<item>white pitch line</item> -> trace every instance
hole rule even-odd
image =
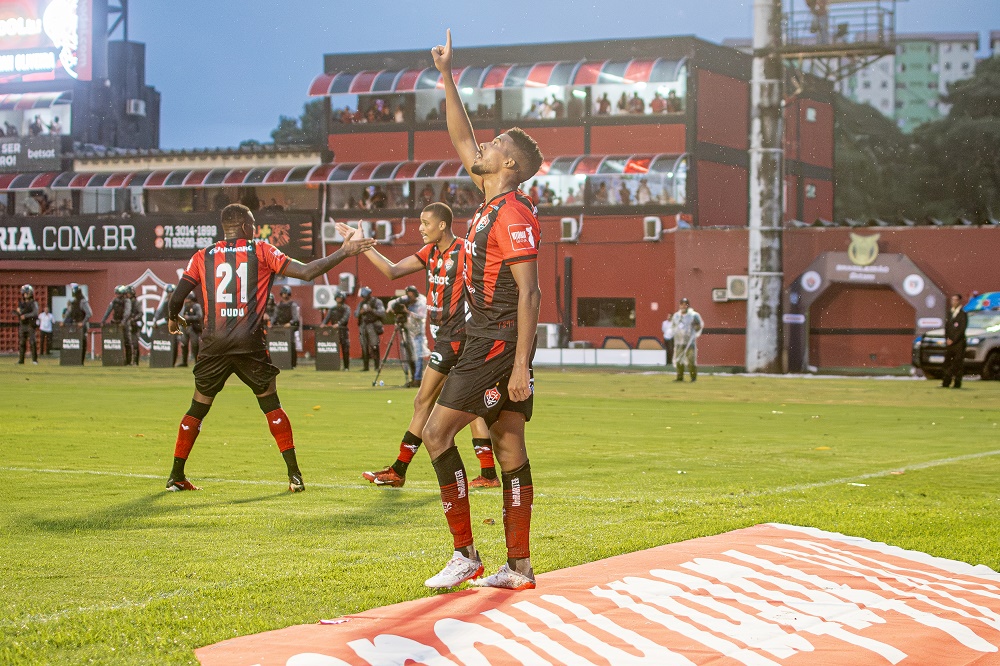
[[[1000,455],[1000,449],[934,460],[852,476],[816,482],[783,486],[741,494],[733,495],[734,499],[775,495],[840,485],[875,478],[888,476],[895,472],[916,471],[971,460]],[[144,479],[162,479],[163,475],[140,474],[134,473],[88,470],[48,469],[13,467],[0,467],[0,471],[26,473],[71,474],[92,475]],[[561,499],[569,499],[594,502],[643,501],[642,497],[606,497],[580,496],[568,497],[549,491],[538,496],[557,496]],[[197,478],[198,483],[224,483],[244,485],[269,485],[281,483],[274,480],[255,480],[212,478]],[[310,483],[309,487],[337,489],[354,489],[370,487],[370,484],[346,484]],[[674,498],[668,500],[656,499],[655,503],[671,502],[700,505],[714,503],[718,500],[689,500]],[[439,493],[437,488],[409,487],[406,492]]]

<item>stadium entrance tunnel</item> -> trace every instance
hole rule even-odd
[[[856,252],[826,252],[817,257],[786,291],[784,309],[784,321],[788,371],[794,373],[807,372],[812,364],[810,357],[810,330],[825,335],[863,335],[858,344],[850,344],[853,350],[833,353],[827,365],[900,365],[906,362],[893,363],[871,358],[871,352],[860,349],[870,341],[870,336],[886,336],[919,335],[943,325],[942,313],[946,303],[945,295],[908,256],[901,254],[877,254],[868,262]],[[890,328],[872,328],[874,322],[882,323],[888,315],[896,325],[901,302],[883,292],[890,289],[912,308],[915,316],[913,330],[898,326]],[[838,307],[827,310],[813,322],[811,312],[814,304],[831,306],[836,303]],[[837,309],[851,309],[857,317],[851,317],[849,325],[838,316]],[[902,347],[899,358],[908,358],[909,345]],[[875,312],[884,305],[889,312]],[[850,358],[862,352],[866,358]],[[858,329],[857,322],[861,322],[867,327]]]

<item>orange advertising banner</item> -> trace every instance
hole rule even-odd
[[[519,592],[473,589],[384,607],[314,625],[303,625],[225,641],[195,651],[204,666],[464,666],[557,664],[615,666],[853,666],[873,664],[982,666],[1000,664],[1000,575],[989,569],[811,528],[769,524],[646,550],[540,575],[537,589]]]

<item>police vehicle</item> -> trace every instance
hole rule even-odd
[[[985,380],[1000,380],[1000,292],[988,292],[974,296],[964,308],[968,315],[964,369],[966,375],[978,374]],[[912,355],[912,365],[921,370],[928,379],[940,379],[945,358],[946,341],[943,328],[931,330],[914,340]]]

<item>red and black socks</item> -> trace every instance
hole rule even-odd
[[[170,478],[176,480],[183,480],[185,476],[185,463],[199,434],[202,422],[210,410],[211,405],[192,400],[191,406],[181,421],[175,446],[173,466]]]
[[[397,459],[391,466],[394,471],[401,477],[405,477],[408,466],[412,460],[422,443],[422,439],[407,430],[401,441],[399,454]]]
[[[454,542],[454,548],[466,557],[474,557],[470,506],[469,502],[467,476],[460,454],[455,446],[450,447],[432,462],[439,483],[444,511]]]
[[[508,553],[508,566],[512,569],[517,569],[518,560],[522,560],[530,557],[529,541],[533,496],[533,491],[530,462],[526,463],[514,471],[502,473],[503,499],[503,518],[506,544]]]
[[[479,461],[480,467],[480,473],[483,478],[493,480],[497,478],[494,458],[492,448],[492,443],[490,438],[474,438],[472,440],[476,457]]]
[[[294,445],[292,428],[287,415],[281,407],[277,393],[262,397],[258,397],[258,403],[268,422],[268,427],[287,466],[289,475],[301,475],[297,463]]]

